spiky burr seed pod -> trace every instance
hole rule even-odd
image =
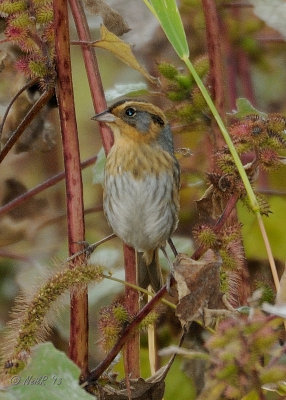
[[[193,234],[195,239],[199,244],[204,246],[208,248],[213,248],[217,243],[217,239],[218,239],[216,234],[210,226],[206,224],[201,224],[203,225],[197,225],[193,230]]]
[[[209,71],[209,59],[208,54],[204,54],[204,55],[197,57],[194,62],[194,67],[199,76],[202,77],[206,75]]]
[[[163,62],[158,65],[158,69],[161,74],[167,79],[172,80],[174,80],[178,74],[178,72],[177,68],[173,65],[169,63],[165,62]]]
[[[6,339],[4,340],[5,346],[2,351],[4,359],[9,360],[5,362],[4,372],[13,374],[20,371],[23,367],[29,354],[31,347],[39,342],[43,341],[49,330],[49,323],[47,318],[47,314],[51,307],[60,296],[65,292],[75,287],[80,287],[81,285],[99,281],[104,277],[101,266],[88,265],[81,263],[73,268],[67,268],[54,275],[42,286],[35,289],[35,294],[26,298],[23,296],[18,298],[15,308],[12,315],[12,319],[8,324],[6,335]]]
[[[102,308],[100,311],[99,327],[102,337],[102,345],[105,351],[110,350],[115,343],[118,338],[118,336],[124,325],[126,323],[130,320],[131,317],[125,307],[121,303],[118,302]]]

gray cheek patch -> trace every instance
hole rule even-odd
[[[149,132],[150,126],[152,120],[150,116],[147,112],[137,111],[135,116],[129,117],[124,114],[122,118],[126,123],[132,126],[137,129],[140,133],[145,134]]]
[[[167,124],[161,131],[158,138],[158,142],[161,147],[166,151],[173,155],[174,155],[173,136],[169,125]]]

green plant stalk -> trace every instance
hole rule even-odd
[[[206,88],[197,73],[193,65],[188,57],[184,56],[182,59],[185,63],[187,67],[192,75],[204,98],[218,125],[220,129],[225,141],[228,146],[244,185],[249,199],[252,210],[256,213],[260,214],[259,206],[257,200],[250,183],[242,163],[238,155],[226,128],[213,102]]]
[[[216,121],[232,156],[246,190],[250,205],[256,216],[267,252],[268,257],[272,273],[276,288],[279,288],[279,280],[274,260],[268,238],[265,229],[260,211],[259,205],[244,168],[242,163],[238,155],[227,130],[207,90],[202,82],[189,58],[189,49],[184,29],[179,12],[173,12],[173,10],[177,10],[176,0],[168,0],[168,3],[155,0],[143,0],[145,4],[158,20],[169,41],[180,58],[186,65],[194,79]],[[176,29],[174,33],[174,26],[176,26]],[[169,13],[171,9],[173,13]]]
[[[263,239],[267,253],[271,270],[275,286],[277,293],[280,288],[280,283],[275,263],[271,248],[267,234],[265,228],[261,214],[257,214],[257,217],[259,226]]]
[[[276,289],[278,291],[280,286],[276,266],[267,234],[264,225],[257,200],[250,183],[242,163],[233,144],[228,132],[212,100],[208,92],[200,78],[191,62],[187,56],[183,56],[182,58],[193,77],[202,94],[214,117],[219,127],[235,163],[246,190],[250,203],[250,205],[256,216],[258,223],[262,236],[267,253],[268,258],[272,274]]]

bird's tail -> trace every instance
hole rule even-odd
[[[146,288],[150,285],[156,293],[163,285],[163,280],[161,270],[159,263],[158,249],[155,249],[154,251],[146,253],[138,252],[136,254],[137,276],[137,282],[140,287]]]

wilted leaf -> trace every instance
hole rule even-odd
[[[226,206],[228,199],[228,193],[233,193],[237,190],[236,187],[237,184],[234,177],[230,174],[220,174],[213,172],[207,174],[208,180],[210,184],[205,192],[202,197],[198,200],[196,202],[200,218],[208,222],[212,219],[215,220],[220,217]]]
[[[220,276],[219,272],[221,263],[216,257],[213,251],[210,249],[200,261],[196,261],[182,254],[179,254],[176,259],[174,265],[174,277],[177,283],[177,287],[179,302],[176,310],[176,314],[180,320],[181,324],[184,326],[201,316],[203,308],[222,308],[220,286]]]
[[[101,35],[101,39],[97,41],[92,43],[93,46],[101,48],[108,50],[114,54],[118,58],[123,62],[132,68],[140,72],[143,76],[154,84],[158,82],[157,78],[150,75],[139,63],[132,52],[130,44],[126,43],[120,39],[115,35],[108,30],[103,24],[100,29]]]
[[[141,377],[137,379],[129,379],[130,387],[130,392],[126,388],[122,389],[123,385],[125,388],[125,381],[117,384],[118,389],[110,385],[106,385],[100,389],[100,398],[106,400],[127,400],[131,399],[142,400],[162,400],[164,395],[165,387],[165,379],[168,372],[174,361],[175,357],[174,354],[165,366],[161,367],[155,374],[145,380]]]
[[[99,388],[100,398],[102,400],[127,400],[131,399],[142,400],[148,399],[153,400],[162,400],[164,393],[165,385],[164,381],[154,382],[148,382],[141,378],[136,379],[138,380],[130,379],[130,394],[128,389],[123,389],[115,388],[109,385]],[[124,385],[123,381],[120,386]]]
[[[31,361],[25,369],[15,378],[15,376],[11,378],[11,384],[15,386],[9,387],[9,392],[16,395],[18,399],[25,400],[79,400],[95,400],[95,397],[89,394],[79,386],[80,369],[62,352],[58,350],[50,343],[44,343],[37,345],[33,348]]]
[[[216,202],[214,200],[214,189],[213,185],[210,185],[205,192],[201,198],[196,201],[197,210],[200,218],[201,220],[208,221],[212,218],[215,220],[218,214],[219,215],[220,215],[222,211],[220,206],[216,206]]]
[[[244,116],[253,115],[258,115],[261,117],[267,117],[267,114],[265,113],[260,111],[253,107],[249,100],[245,98],[238,98],[236,102],[236,104],[237,110],[232,112],[231,115],[239,119],[246,117]]]
[[[84,0],[85,5],[88,11],[92,14],[100,15],[102,17],[104,25],[108,28],[109,32],[110,31],[116,35],[120,36],[129,31],[130,29],[126,23],[121,15],[102,0]]]

